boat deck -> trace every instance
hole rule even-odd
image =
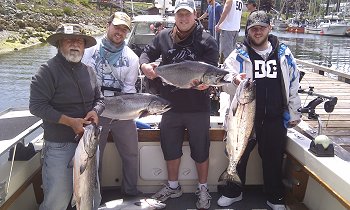
[[[269,209],[266,203],[266,200],[263,194],[261,186],[250,186],[245,189],[244,194],[243,200],[233,204],[228,207],[221,207],[217,205],[217,201],[220,195],[216,192],[212,192],[210,193],[212,197],[210,210],[215,210],[234,209],[247,210],[258,209],[262,210]],[[184,193],[181,197],[174,199],[169,199],[163,203],[167,204],[166,205],[165,210],[179,210],[196,209],[195,203],[198,197],[193,193]],[[141,197],[132,197],[126,198],[121,196],[116,189],[106,189],[102,191],[102,196],[103,198],[102,203],[119,199],[123,199],[123,205],[125,205],[125,209],[138,209],[134,203],[140,200],[151,196],[151,194],[146,194]]]
[[[243,199],[227,207],[221,207],[217,205],[217,201],[221,195],[216,192],[210,192],[211,197],[212,197],[210,210],[231,210],[235,209],[244,210],[266,210],[270,209],[266,203],[266,199],[263,193],[263,186],[254,186],[250,185],[245,188],[243,194]],[[141,200],[151,196],[151,194],[146,194],[143,196],[126,198],[120,195],[118,189],[103,189],[102,192],[102,204],[106,202],[118,200],[123,199],[123,204],[120,204],[126,209],[138,209],[135,203]],[[193,193],[184,193],[181,197],[174,199],[169,199],[163,203],[167,205],[163,210],[192,210],[196,209],[195,203],[198,197]],[[294,210],[308,210],[303,204],[299,203],[299,204],[288,205],[289,209]],[[74,210],[70,206],[68,210]],[[119,209],[118,207],[113,209]]]

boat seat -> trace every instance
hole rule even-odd
[[[149,34],[135,34],[134,39],[134,43],[137,45],[146,45],[150,43],[151,43],[152,40],[155,36],[155,34],[151,33]]]
[[[33,116],[26,116],[22,117],[8,118],[0,119],[0,127],[2,128],[0,134],[0,140],[7,140],[15,138],[17,135],[21,133],[28,128],[40,120],[40,118]]]
[[[140,56],[143,51],[144,47],[148,44],[151,43],[152,40],[155,36],[155,34],[151,33],[149,34],[135,34],[133,38],[133,42],[131,46],[128,46],[137,54],[135,55]]]

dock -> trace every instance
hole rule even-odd
[[[331,69],[302,61],[297,60],[297,62],[301,71],[306,72],[300,83],[301,89],[308,91],[310,87],[313,87],[313,91],[316,95],[309,95],[304,93],[300,93],[301,100],[303,108],[313,99],[317,98],[317,94],[319,94],[330,97],[337,97],[337,101],[333,111],[327,113],[324,107],[327,100],[316,107],[315,112],[320,116],[322,123],[322,134],[326,135],[344,148],[350,151],[350,83],[349,85],[350,76],[340,72],[337,72]],[[318,125],[317,119],[309,119],[307,114],[303,114],[302,118],[314,131],[312,136],[317,135]],[[325,76],[329,74],[331,76]]]

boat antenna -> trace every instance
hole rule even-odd
[[[165,16],[165,14],[166,10],[170,8],[171,5],[172,7],[172,0],[155,0],[155,7],[159,9],[160,14],[163,16]]]
[[[131,0],[131,7],[132,17],[135,17],[134,12],[133,0]]]

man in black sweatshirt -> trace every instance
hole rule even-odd
[[[172,105],[172,109],[163,115],[160,126],[161,138],[161,145],[168,171],[168,183],[151,198],[163,201],[169,198],[175,198],[182,195],[181,187],[178,182],[179,167],[182,154],[182,145],[185,129],[189,132],[189,140],[192,158],[196,164],[199,182],[197,194],[198,195],[197,208],[202,209],[208,209],[210,206],[210,197],[207,186],[207,181],[209,161],[209,148],[210,102],[208,86],[200,85],[195,89],[176,89],[176,87],[169,85],[163,86],[159,78],[157,78],[156,68],[157,64],[153,62],[161,56],[162,60],[161,65],[184,62],[185,60],[200,61],[217,66],[218,62],[218,47],[214,38],[207,33],[203,31],[203,27],[196,20],[196,12],[194,0],[177,0],[175,4],[175,26],[170,29],[164,29],[155,37],[151,44],[146,47],[140,58],[141,69],[147,78],[158,84],[156,86],[162,97],[170,101]]]

